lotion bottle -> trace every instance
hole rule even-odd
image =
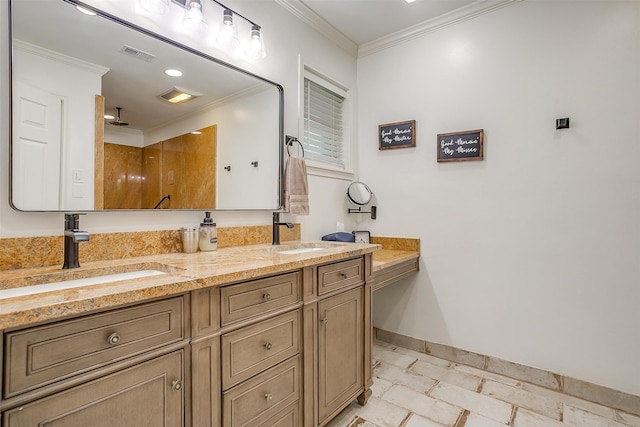
[[[211,212],[205,212],[205,217],[200,225],[199,232],[199,241],[198,246],[201,251],[213,251],[217,249],[217,232],[216,223],[213,222],[213,218],[211,218]]]

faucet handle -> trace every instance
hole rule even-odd
[[[65,213],[65,230],[75,230],[79,228],[79,216],[82,215],[86,215],[86,213]]]

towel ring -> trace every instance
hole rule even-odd
[[[286,140],[287,150],[288,155],[291,156],[290,149],[293,145],[293,142],[297,142],[299,145],[302,151],[302,157],[304,157],[304,147],[302,143],[295,137],[291,136],[286,136]]]

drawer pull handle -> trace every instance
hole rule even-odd
[[[272,348],[272,344],[268,342],[267,341],[264,345],[264,346],[266,350],[270,350]]]
[[[346,279],[347,279],[348,275],[347,277],[347,273],[343,272],[341,273],[340,274],[340,275],[343,280]]]
[[[176,380],[172,382],[172,389],[175,391],[180,391],[182,388],[182,381],[178,380]]]
[[[273,395],[270,393],[266,393],[265,395],[265,399],[269,402],[273,400]]]
[[[116,345],[120,343],[121,341],[121,336],[117,333],[112,333],[107,339],[109,344],[112,345]]]
[[[328,318],[326,317],[322,319],[321,318],[321,322],[326,325],[328,322]]]
[[[263,299],[265,302],[269,301],[271,297],[269,293],[265,293],[264,295],[263,293]]]

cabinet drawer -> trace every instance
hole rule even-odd
[[[185,338],[185,327],[183,322],[184,302],[183,297],[169,299],[63,321],[52,324],[6,333],[5,338],[5,358],[6,368],[4,384],[5,398],[78,374],[85,372],[170,343],[178,342]]]
[[[300,311],[296,310],[238,330],[222,336],[222,381],[223,389],[227,389],[236,384],[295,355],[299,352],[300,320]]]
[[[223,426],[228,427],[257,426],[261,420],[268,419],[300,399],[300,364],[299,357],[295,357],[231,389],[223,394]]]
[[[144,426],[165,427],[176,427],[184,425],[185,399],[183,383],[184,373],[184,351],[180,350],[151,360],[127,369],[13,409],[3,414],[4,427],[15,426],[49,426],[136,427]]]
[[[321,295],[337,289],[357,284],[362,282],[364,278],[364,264],[362,258],[358,258],[318,267],[318,294]]]
[[[262,423],[256,427],[299,427],[301,424],[299,415],[300,413],[300,401],[298,401],[278,413],[274,416]]]
[[[295,272],[253,281],[221,288],[221,322],[223,326],[231,323],[281,308],[299,301],[299,274]]]

